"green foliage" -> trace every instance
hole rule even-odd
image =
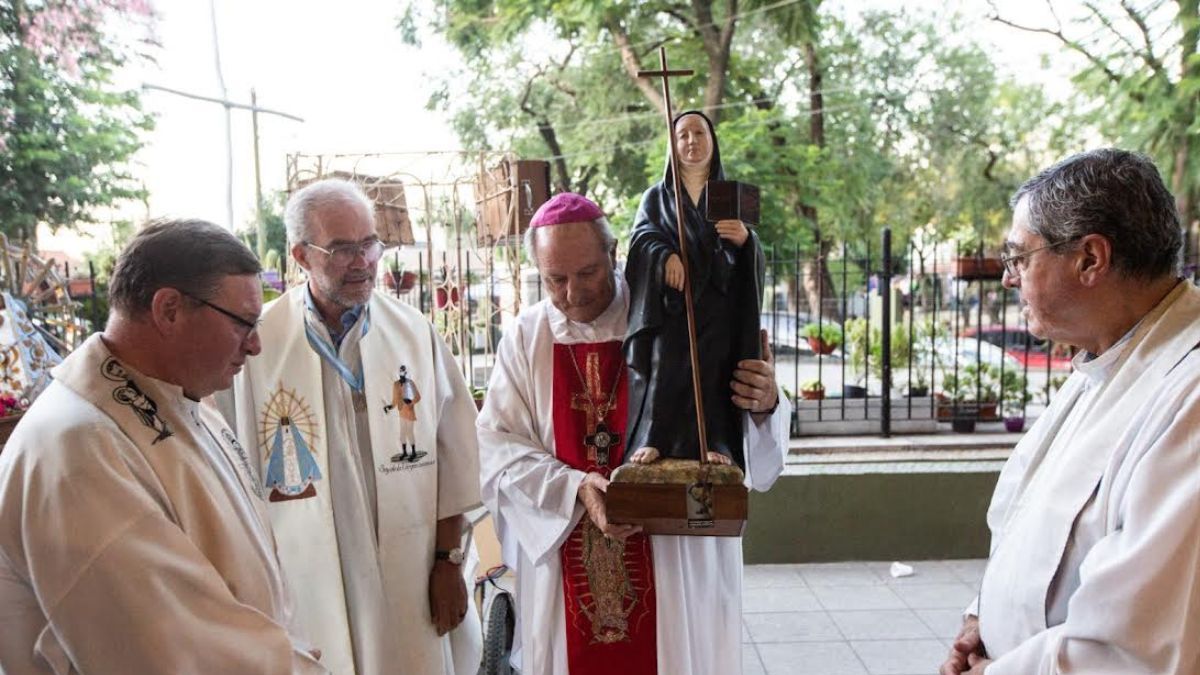
[[[825,388],[823,384],[820,380],[813,379],[802,382],[800,386],[800,391],[814,392],[819,391],[824,391]]]
[[[272,269],[282,272],[281,264],[288,257],[287,236],[283,213],[286,202],[286,193],[279,191],[264,197],[260,212],[266,227],[266,236],[267,252],[261,263],[265,269]],[[257,251],[258,229],[256,221],[250,221],[239,234],[248,247],[253,251]]]
[[[766,245],[799,246],[805,256],[835,240],[850,241],[854,257],[888,225],[902,247],[916,228],[927,228],[926,244],[955,238],[995,243],[1009,221],[1007,199],[1016,186],[1076,138],[1073,131],[1046,134],[1044,124],[1064,117],[1036,88],[1001,79],[984,49],[949,38],[962,28],[959,19],[890,11],[844,17],[814,1],[787,4],[758,0],[740,5],[741,18],[734,22],[718,100],[718,136],[728,177],[759,185],[763,199],[759,237]],[[511,150],[521,157],[550,159],[555,189],[584,192],[600,201],[620,235],[630,222],[642,191],[661,177],[666,153],[665,128],[655,100],[658,81],[640,89],[622,58],[621,44],[640,69],[657,66],[656,45],[667,44],[673,66],[693,68],[696,74],[671,81],[676,111],[712,103],[713,49],[698,11],[710,11],[712,28],[727,29],[726,4],[702,0],[690,4],[586,0],[438,0],[436,17],[424,22],[451,42],[468,62],[464,72],[447,73],[428,106],[448,111],[466,148]],[[808,89],[815,74],[822,78],[821,109],[813,111]],[[407,39],[418,20],[409,12],[401,23]],[[809,43],[818,68],[813,72],[806,61]]]
[[[827,322],[819,323],[813,322],[805,325],[801,330],[801,336],[807,338],[811,338],[820,340],[826,344],[835,347],[841,346],[843,339],[843,334],[839,325]]]
[[[105,15],[97,11],[82,15],[84,23],[70,30],[89,34],[84,53],[74,54],[69,61],[35,52],[29,44],[30,22],[44,7],[39,3],[2,0],[0,4],[0,167],[0,231],[21,239],[32,238],[37,224],[44,223],[54,229],[95,222],[95,210],[145,193],[124,166],[141,145],[140,133],[152,127],[151,118],[141,110],[137,91],[124,90],[114,84],[113,74],[128,58],[104,32]]]
[[[999,401],[999,369],[993,365],[969,363],[960,366],[957,372],[948,372],[944,375],[942,385],[943,392],[954,402],[993,403]]]

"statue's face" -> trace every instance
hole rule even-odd
[[[675,127],[677,157],[680,162],[689,168],[700,167],[707,167],[712,157],[713,147],[712,138],[707,125],[703,119],[697,115],[685,115],[676,122]]]
[[[588,323],[600,316],[611,303],[615,293],[615,251],[605,251],[601,239],[591,222],[581,222],[542,227],[535,231],[537,265],[544,285],[554,306],[573,321]]]

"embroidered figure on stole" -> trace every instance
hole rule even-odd
[[[316,422],[312,412],[303,400],[292,391],[280,388],[270,398],[264,409],[260,422],[259,437],[261,447],[268,451],[263,487],[270,489],[269,501],[276,502],[310,498],[317,495],[314,481],[322,479],[322,475],[312,450],[316,436]]]

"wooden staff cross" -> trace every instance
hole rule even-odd
[[[690,270],[688,262],[682,198],[682,184],[678,165],[669,84],[670,77],[692,75],[693,70],[669,70],[665,47],[659,47],[660,71],[638,71],[638,77],[662,77],[664,109],[669,145],[669,160],[671,164],[675,199],[677,233],[679,244],[679,254],[683,269],[685,302],[689,340],[693,390],[697,422],[699,450],[699,461],[702,467],[708,463],[708,447],[699,370],[699,363],[692,289],[690,282]]]

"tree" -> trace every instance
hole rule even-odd
[[[117,46],[117,39],[105,32],[108,20],[122,21],[132,17],[149,22],[150,6],[139,0],[0,0],[0,215],[0,232],[26,240],[33,240],[40,222],[54,229],[95,221],[94,209],[141,196],[143,192],[123,165],[140,146],[139,132],[150,128],[151,119],[141,110],[137,93],[119,89],[112,82],[114,71],[136,54]]]
[[[1061,21],[1059,8],[1053,0],[1045,0],[1055,25],[1029,25],[1004,14],[993,4],[993,20],[1017,30],[1048,35],[1060,42],[1063,48],[1083,59],[1074,80],[1080,92],[1093,102],[1092,120],[1107,138],[1151,154],[1166,174],[1184,224],[1194,230],[1200,218],[1200,153],[1195,152],[1200,128],[1200,0],[1167,0],[1139,3],[1129,0],[1107,5],[1089,2],[1083,4],[1080,15]]]
[[[1030,88],[1001,80],[984,50],[953,38],[960,24],[897,12],[870,12],[845,18],[815,0],[791,3],[753,2],[632,3],[594,0],[565,0],[548,5],[491,0],[443,0],[434,26],[462,52],[468,69],[448,77],[430,105],[451,110],[464,143],[473,149],[506,147],[526,157],[547,157],[553,162],[556,188],[593,192],[618,225],[629,222],[641,191],[660,176],[667,151],[655,88],[630,76],[636,69],[657,66],[656,47],[668,43],[674,67],[695,67],[696,75],[675,80],[671,91],[678,110],[695,103],[718,113],[722,156],[730,175],[759,185],[764,196],[762,240],[790,253],[794,246],[806,253],[805,295],[811,308],[834,289],[827,270],[819,262],[837,255],[835,242],[846,241],[855,256],[889,224],[901,243],[915,227],[931,229],[942,239],[966,232],[977,241],[997,235],[1007,212],[1007,197],[1034,164],[1029,159],[1047,144],[1032,132],[1050,113],[1046,99]]]

